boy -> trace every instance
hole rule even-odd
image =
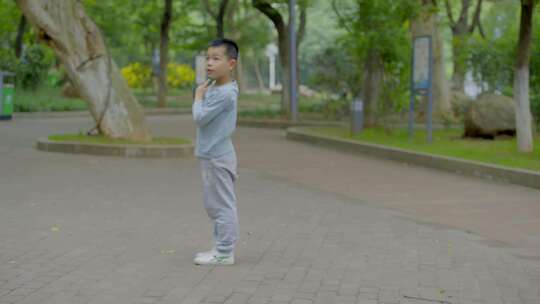
[[[231,74],[237,63],[238,55],[238,46],[234,41],[227,39],[218,39],[211,42],[207,50],[207,74],[210,79],[196,89],[192,111],[194,120],[197,126],[196,155],[200,162],[203,184],[203,195],[204,207],[213,224],[213,233],[215,245],[210,251],[198,253],[193,260],[196,265],[234,265],[234,246],[238,238],[238,220],[234,184],[238,178],[236,153],[231,138],[236,126],[238,87]]]

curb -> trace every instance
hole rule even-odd
[[[13,119],[22,118],[59,118],[82,117],[91,117],[90,111],[86,110],[84,111],[62,111],[40,112],[15,112],[13,115]],[[167,108],[169,109],[145,109],[145,115],[150,116],[167,115],[190,114],[192,109],[187,109],[181,108],[173,109]]]
[[[238,118],[238,126],[245,127],[261,128],[276,129],[286,129],[291,127],[308,126],[331,127],[342,127],[347,124],[339,122],[326,122],[310,121],[306,121],[292,122],[284,120],[258,119],[254,119]]]
[[[115,156],[129,158],[190,158],[194,152],[194,147],[192,144],[178,145],[123,145],[113,144],[109,145],[105,144],[89,144],[70,141],[52,141],[45,137],[39,138],[36,144],[36,148],[41,151],[54,152],[77,154],[85,154],[103,156]]]
[[[456,158],[406,150],[376,144],[366,143],[351,140],[339,139],[327,136],[311,134],[299,128],[289,128],[287,131],[287,139],[308,143],[345,152],[360,153],[381,158],[393,160],[415,165],[471,176],[539,189],[540,189],[540,172],[533,171],[522,169],[517,169]]]

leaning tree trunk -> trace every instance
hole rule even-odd
[[[53,49],[64,66],[67,74],[80,96],[88,102],[91,113],[97,123],[98,130],[107,137],[147,141],[152,139],[145,122],[143,108],[139,105],[119,72],[118,68],[107,52],[104,41],[98,28],[92,20],[87,16],[81,3],[75,0],[17,0],[17,4],[29,22],[35,29],[40,39]]]
[[[445,121],[450,121],[454,120],[450,102],[449,85],[449,81],[446,76],[445,70],[444,53],[443,43],[441,34],[438,28],[438,22],[436,13],[434,13],[431,4],[424,4],[424,8],[420,15],[411,23],[411,33],[413,37],[424,35],[428,35],[432,37],[433,53],[433,88],[434,116]]]
[[[158,107],[162,108],[166,107],[167,103],[168,88],[167,83],[168,52],[169,46],[169,32],[171,23],[172,15],[172,0],[165,0],[165,5],[163,17],[160,29],[160,68],[158,78]]]
[[[517,140],[519,150],[523,152],[533,152],[532,120],[530,110],[529,87],[529,72],[530,54],[532,35],[532,24],[535,0],[522,0],[520,30],[515,69],[514,84],[514,98],[516,121]]]

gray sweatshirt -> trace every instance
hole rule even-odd
[[[195,153],[198,158],[210,159],[218,157],[234,151],[234,147],[232,143],[231,137],[236,127],[238,88],[237,81],[233,81],[220,86],[213,85],[209,86],[203,100],[198,102],[194,102],[192,108],[193,118],[197,126],[197,135]]]

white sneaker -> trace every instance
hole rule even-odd
[[[215,254],[209,255],[204,255],[196,256],[194,260],[194,264],[199,265],[233,265],[234,263],[234,254],[232,253],[228,255],[221,254],[216,252]]]
[[[212,249],[208,251],[202,252],[197,253],[195,257],[206,256],[210,255],[210,256],[218,253],[218,252],[215,246],[213,247],[212,248]]]

